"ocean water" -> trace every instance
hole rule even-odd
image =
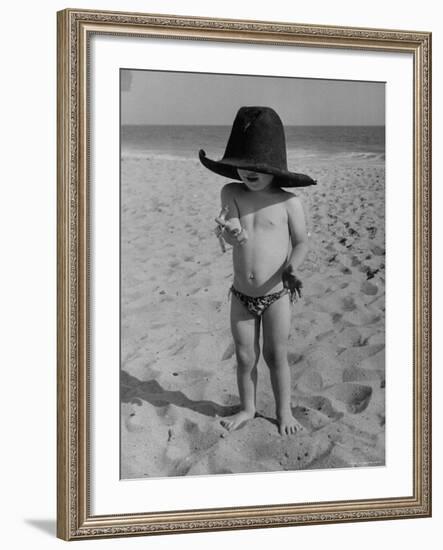
[[[365,162],[384,163],[385,155],[385,126],[289,126],[285,128],[289,169],[292,163],[302,160],[306,161]],[[187,159],[198,159],[198,149],[204,149],[208,157],[218,160],[222,158],[230,132],[231,126],[153,126],[134,125],[121,127],[121,153],[123,158],[160,158],[180,160]]]

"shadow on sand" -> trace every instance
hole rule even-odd
[[[141,404],[142,400],[148,402],[157,407],[163,407],[171,404],[180,407],[186,408],[195,412],[211,417],[217,416],[222,417],[229,416],[236,413],[239,409],[239,406],[224,406],[208,400],[201,400],[195,401],[188,398],[182,391],[168,390],[164,389],[156,380],[142,381],[122,370],[120,381],[120,394],[122,403],[130,403]]]

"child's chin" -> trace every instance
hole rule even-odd
[[[248,185],[249,189],[249,190],[254,191],[262,191],[266,189],[267,189],[268,186],[266,184],[265,186],[249,187]]]
[[[254,191],[258,191],[266,187],[257,182],[251,182],[247,180],[243,182],[248,188],[249,190]]]

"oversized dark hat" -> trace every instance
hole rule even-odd
[[[285,135],[283,125],[279,116],[271,107],[245,107],[240,108],[235,118],[223,158],[217,162],[207,157],[203,148],[199,152],[199,159],[205,167],[218,174],[231,179],[241,180],[237,172],[237,168],[270,174],[274,175],[273,184],[282,187],[303,187],[316,184],[315,180],[306,175],[288,171],[287,164]]]

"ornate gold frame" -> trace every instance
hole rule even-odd
[[[431,198],[431,33],[421,32],[320,26],[246,20],[212,19],[198,17],[107,12],[69,9],[58,13],[58,221],[58,339],[57,404],[58,408],[57,535],[66,540],[102,537],[175,533],[386,519],[424,517],[431,516]],[[88,375],[88,194],[87,58],[88,42],[93,33],[139,36],[310,46],[412,53],[414,61],[414,259],[413,263],[414,287],[414,403],[413,496],[402,498],[196,510],[181,512],[138,513],[133,515],[91,516],[89,504],[88,463],[88,417],[87,413]]]

